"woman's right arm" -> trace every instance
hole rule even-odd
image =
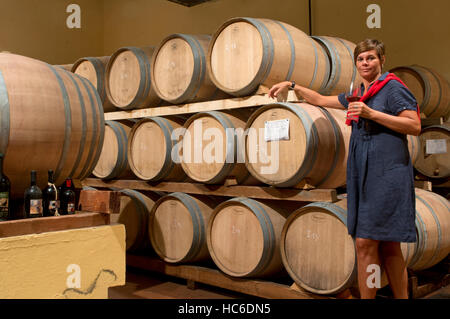
[[[340,109],[346,109],[339,101],[337,96],[326,96],[322,95],[315,91],[296,84],[294,90],[297,93],[303,97],[308,103],[321,106]],[[284,81],[274,85],[269,91],[269,97],[275,98],[281,92],[288,89],[291,84],[291,81]]]

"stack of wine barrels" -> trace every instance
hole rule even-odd
[[[421,112],[427,119],[437,119],[441,118],[448,121],[450,115],[450,86],[447,80],[438,72],[431,68],[418,65],[411,65],[407,66],[399,66],[389,70],[396,74],[408,87],[416,98]],[[419,146],[417,156],[414,165],[415,169],[421,174],[433,181],[438,180],[448,180],[450,177],[450,126],[449,122],[442,122],[444,123],[424,126],[419,136]]]
[[[250,96],[261,86],[269,87],[282,80],[292,80],[299,84],[326,94],[334,94],[347,88],[352,81],[359,80],[353,61],[354,44],[345,39],[330,37],[311,37],[302,31],[286,23],[268,19],[246,18],[234,18],[223,23],[213,35],[195,34],[172,34],[163,39],[158,46],[134,47],[121,47],[110,56],[94,58],[81,58],[73,64],[72,71],[86,77],[96,86],[103,103],[104,111],[119,110],[129,110],[167,105],[210,101],[233,96]],[[293,158],[285,175],[286,181],[279,182],[280,175],[273,182],[270,176],[258,174],[269,154],[258,154],[256,163],[248,163],[247,147],[251,148],[245,129],[265,129],[261,126],[250,125],[248,120],[259,116],[247,110],[200,112],[184,118],[167,116],[141,119],[131,127],[131,131],[121,123],[106,123],[107,138],[115,140],[111,143],[106,143],[94,175],[104,179],[128,178],[130,169],[138,178],[148,181],[191,181],[210,184],[220,184],[230,178],[239,184],[252,185],[264,183],[277,186],[293,186],[306,178],[313,186],[330,188],[344,185],[349,129],[343,123],[345,112],[321,108],[314,121],[326,124],[307,123],[304,133],[305,139],[295,142],[296,136],[287,141],[279,141],[281,152],[279,157],[292,156],[287,149],[293,144],[308,141],[303,153],[304,159]],[[329,146],[334,153],[332,161],[325,161],[325,151]],[[318,164],[312,165],[316,158],[307,154],[311,149],[319,158]],[[300,111],[309,108],[314,113],[313,107],[303,103]],[[255,147],[277,144],[269,140]],[[323,170],[324,174],[314,176],[313,170]],[[285,167],[286,158],[276,165]],[[130,140],[125,144],[125,135]],[[270,120],[279,121],[274,117]]]
[[[214,35],[209,48],[207,61],[212,81],[222,90],[235,96],[251,95],[261,84],[268,87],[282,80],[293,80],[300,84],[316,90],[324,88],[328,80],[329,68],[326,52],[306,34],[300,30],[285,23],[274,20],[249,18],[234,18],[225,22]]]
[[[346,111],[303,103],[274,102],[260,107],[191,113],[185,115],[144,117],[135,122],[109,121],[105,124],[105,143],[93,175],[103,179],[130,178],[131,171],[138,179],[150,182],[176,182],[210,184],[223,184],[229,179],[240,185],[268,185],[279,188],[294,187],[306,184],[316,188],[331,189],[345,186],[347,161],[351,128],[345,124]],[[300,287],[318,294],[336,294],[356,284],[356,258],[354,242],[346,230],[346,200],[330,203],[315,203],[257,200],[245,197],[219,199],[183,193],[177,192],[147,199],[131,190],[122,190],[128,208],[120,213],[119,222],[127,223],[127,249],[131,251],[151,246],[160,258],[169,263],[188,263],[212,260],[223,273],[234,277],[271,277],[288,274]],[[308,35],[293,26],[276,20],[252,18],[232,18],[221,25],[213,35],[173,34],[166,37],[157,46],[120,48],[104,61],[104,81],[96,87],[104,85],[105,99],[117,110],[129,110],[186,104],[200,102],[204,104],[229,97],[244,97],[252,95],[261,87],[269,88],[280,81],[288,80],[327,95],[336,95],[346,91],[352,82],[359,83],[361,79],[354,64],[354,43],[338,37]],[[450,249],[448,237],[450,230],[448,202],[437,194],[416,190],[418,243],[401,245],[410,269],[421,269],[432,266],[444,258]],[[416,67],[393,70],[409,85],[426,116],[445,116],[448,112],[448,84],[436,72],[423,68]],[[430,165],[429,155],[443,155],[433,151],[443,138],[441,129],[430,128],[427,136],[420,137],[408,136],[408,147],[413,165],[429,167],[438,178],[448,173],[441,164],[445,159],[434,160]],[[89,63],[86,67],[93,75],[96,63],[86,59],[76,63],[74,67]],[[421,155],[428,144],[427,155]]]
[[[68,177],[81,180],[91,174],[98,160],[103,145],[104,131],[104,115],[100,97],[91,82],[76,74],[34,59],[14,54],[0,53],[0,152],[6,155],[4,161],[4,171],[11,181],[11,194],[13,198],[20,198],[29,186],[30,170],[37,170],[37,185],[43,189],[47,184],[47,173],[50,168],[54,171],[55,184],[60,185]]]
[[[440,74],[431,68],[418,65],[412,65],[408,66],[399,66],[392,69],[389,71],[396,74],[406,85],[411,91],[415,97],[419,105],[420,111],[428,118],[437,118],[441,117],[448,118],[450,115],[450,86],[447,80]]]
[[[357,272],[355,245],[353,238],[349,235],[346,227],[347,217],[346,199],[333,203],[318,202],[309,204],[297,210],[290,215],[283,227],[281,238],[281,254],[283,263],[291,278],[301,287],[311,292],[319,294],[336,294],[346,289],[357,285],[356,271]],[[401,243],[402,250],[408,269],[419,270],[431,267],[444,259],[450,252],[450,205],[446,199],[435,193],[416,188],[416,221],[417,241],[413,243]]]

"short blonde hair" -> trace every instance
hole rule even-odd
[[[356,66],[356,62],[358,55],[362,53],[367,51],[374,50],[376,51],[379,59],[380,59],[381,61],[385,54],[385,47],[384,43],[375,39],[366,39],[358,43],[354,50],[354,62]]]

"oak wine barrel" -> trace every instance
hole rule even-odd
[[[70,71],[74,73],[78,74],[88,79],[94,86],[97,90],[103,105],[104,112],[110,112],[118,110],[108,99],[106,94],[105,85],[105,70],[110,58],[109,56],[103,56],[101,57],[84,57],[77,60],[72,66]]]
[[[142,193],[131,189],[121,189],[117,190],[121,193],[120,206],[120,213],[111,216],[117,216],[114,222],[120,223],[125,225],[126,233],[126,250],[132,252],[132,251],[145,250],[151,247],[148,238],[148,216],[156,201],[161,197],[159,194],[151,192]]]
[[[106,121],[104,142],[100,156],[94,169],[92,174],[98,178],[105,180],[118,179],[126,177],[131,177],[133,176],[128,163],[128,157],[127,152],[129,136],[131,129],[131,124],[125,124],[125,122],[113,121]]]
[[[419,104],[420,112],[425,114],[427,118],[437,118],[441,117],[448,118],[450,115],[450,86],[447,80],[440,74],[431,68],[417,65],[412,65],[408,66],[399,66],[390,70],[390,72],[395,73],[406,85],[411,91]]]
[[[216,201],[208,197],[202,196],[193,196],[179,192],[175,192],[162,197],[156,202],[149,215],[148,230],[150,241],[156,253],[165,261],[171,263],[202,261],[210,259],[206,239],[206,226],[213,210],[217,203]]]
[[[346,184],[346,166],[349,140],[351,131],[345,124],[345,111],[334,109],[333,110],[315,106],[305,103],[274,103],[258,108],[250,117],[245,128],[248,133],[245,137],[246,166],[250,173],[261,182],[278,187],[292,187],[303,181],[310,185],[322,188],[335,188]]]
[[[157,95],[162,99],[172,104],[176,104],[196,102],[226,98],[228,95],[221,91],[213,84],[207,71],[206,59],[206,55],[211,36],[206,35],[172,34],[164,39],[156,49],[152,59],[151,77]]]
[[[67,177],[82,179],[90,175],[96,164],[103,146],[104,130],[104,117],[102,105],[97,91],[87,79],[58,67],[31,58],[12,54],[0,53],[0,152],[5,154],[4,170],[11,182],[11,194],[13,198],[21,197],[29,186],[29,175],[31,170],[37,170],[37,184],[42,190],[47,184],[47,171],[51,168],[54,172],[55,184],[60,186]]]
[[[113,105],[120,109],[137,109],[158,106],[161,104],[161,100],[157,95],[151,81],[151,60],[155,47],[124,47],[119,49],[111,55],[110,59],[106,67],[106,74],[105,85],[107,97]]]
[[[434,125],[422,128],[422,130],[419,136],[420,144],[419,153],[414,166],[417,171],[430,178],[435,179],[445,179],[450,177],[450,123],[445,122],[441,125]]]
[[[253,277],[278,276],[285,274],[280,256],[280,241],[281,231],[288,214],[281,206],[269,205],[265,202],[243,197],[236,197],[219,204],[214,210],[207,228],[207,243],[210,254],[217,267],[228,275],[235,277]]]
[[[286,23],[275,20],[237,17],[224,22],[213,36],[208,49],[207,62],[211,79],[216,86],[223,91],[235,96],[242,96],[251,95],[261,84],[269,88],[273,85],[284,80],[292,80],[301,85],[316,90],[323,89],[328,81],[329,68],[327,56],[323,48],[304,32]]]
[[[138,178],[148,181],[184,181],[187,177],[181,167],[179,156],[179,151],[181,151],[181,142],[182,130],[185,120],[184,118],[172,116],[173,117],[153,117],[143,118],[134,125],[130,133],[128,147],[128,156],[130,168]],[[177,140],[175,139],[176,131],[180,132]]]
[[[357,268],[355,244],[353,239],[347,232],[347,200],[344,199],[334,203],[320,202],[309,204],[292,213],[287,219],[281,234],[281,253],[282,261],[291,278],[300,286],[308,291],[319,294],[336,294],[350,287],[355,286],[357,278]]]
[[[421,146],[421,142],[419,136],[409,135],[407,135],[408,150],[410,155],[412,165],[414,166],[418,159]]]
[[[402,251],[409,269],[416,270],[421,270],[429,268],[435,265],[444,259],[450,252],[450,205],[447,199],[433,192],[417,188],[415,189],[416,199],[416,223],[417,241],[414,243],[402,243]]]
[[[219,184],[228,178],[235,178],[238,184],[254,184],[258,182],[250,175],[245,166],[245,157],[243,153],[243,141],[245,122],[248,117],[248,111],[242,110],[230,111],[216,111],[200,112],[189,117],[184,126],[186,130],[183,136],[182,143],[182,152],[181,165],[185,173],[193,180],[201,183],[212,184]]]
[[[327,54],[330,65],[330,74],[326,86],[321,91],[322,94],[329,95],[336,95],[347,92],[352,81],[355,83],[362,83],[362,79],[357,71],[354,61],[354,51],[356,44],[342,38],[326,36],[312,36],[313,39],[323,47]]]

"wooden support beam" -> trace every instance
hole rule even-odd
[[[174,115],[188,114],[206,111],[211,111],[230,110],[234,109],[254,107],[277,102],[299,102],[300,100],[293,91],[288,91],[287,94],[281,95],[275,99],[270,98],[267,93],[268,89],[262,88],[257,92],[261,94],[245,97],[239,97],[219,100],[191,103],[179,105],[173,105],[125,111],[109,112],[105,114],[105,120],[119,120],[137,118]]]
[[[188,265],[175,265],[166,263],[159,259],[146,256],[142,256],[127,254],[126,261],[128,266],[160,273],[171,276],[214,286],[233,291],[263,298],[274,299],[333,299],[330,297],[313,294],[303,290],[290,288],[290,286],[274,282],[257,279],[237,278],[226,275],[218,270],[200,266]]]
[[[118,214],[120,211],[120,199],[121,193],[116,191],[96,190],[81,190],[78,205],[78,209],[87,212],[94,212],[110,214]]]
[[[99,179],[91,178],[87,178],[82,181],[83,186],[99,187],[104,188],[109,188],[113,187],[121,189],[130,189],[148,191],[175,192],[182,192],[190,194],[237,197],[246,197],[259,199],[278,200],[313,202],[337,202],[337,193],[335,189],[314,189],[308,190],[288,188],[278,188],[266,186],[247,186],[235,185],[231,186],[219,185],[209,185],[193,183],[182,183],[164,182],[152,184],[141,180],[125,180],[103,181]]]
[[[432,192],[432,186],[433,186],[431,181],[426,181],[416,180],[414,181],[414,185],[417,189],[418,188],[428,191]]]

